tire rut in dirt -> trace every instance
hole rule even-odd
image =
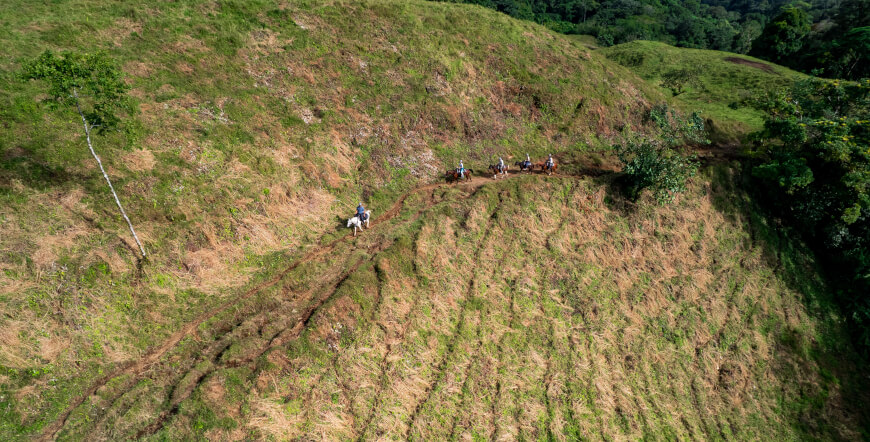
[[[99,390],[104,387],[113,379],[126,375],[131,375],[130,379],[124,383],[124,387],[110,399],[111,404],[125,394],[131,386],[142,380],[146,371],[151,371],[153,366],[161,364],[161,358],[172,349],[176,347],[181,340],[192,334],[197,327],[206,321],[229,310],[237,303],[245,301],[282,280],[300,265],[318,258],[324,252],[320,251],[313,251],[298,260],[278,275],[262,283],[242,294],[200,315],[194,320],[185,324],[178,332],[174,333],[162,344],[138,360],[125,363],[120,366],[94,383],[83,395],[71,402],[70,406],[52,423],[46,426],[43,432],[37,440],[46,441],[55,439],[58,433],[65,427],[72,412],[81,406]],[[339,237],[331,246],[343,239]],[[230,327],[230,332],[235,327]]]
[[[184,324],[179,330],[171,335],[160,345],[150,350],[139,359],[123,363],[96,381],[81,395],[72,400],[69,406],[50,423],[46,425],[36,440],[53,440],[66,426],[70,415],[112,380],[130,374],[130,379],[124,382],[118,392],[112,396],[104,410],[114,407],[115,403],[145,378],[145,372],[162,371],[153,369],[153,365],[159,365],[163,356],[176,347],[185,338],[191,335],[202,324],[212,318],[225,312],[240,302],[245,301],[280,282],[300,265],[319,259],[332,252],[341,243],[355,240],[349,233],[334,239],[324,246],[317,246],[296,260],[286,268],[271,278],[228,300],[198,315],[194,320]],[[436,183],[418,187],[400,196],[391,208],[372,222],[372,228],[388,222],[398,216],[407,198],[418,192],[429,193],[428,202],[434,200],[434,190],[449,186],[443,183]],[[459,186],[471,186],[474,190],[468,197],[472,196],[484,185],[493,181],[482,178],[477,178],[471,182]],[[417,212],[413,218],[418,218],[425,210],[425,208]],[[258,335],[262,333],[263,324],[257,330]],[[554,177],[577,178],[570,175]],[[99,418],[101,423],[105,418],[105,414]]]
[[[394,340],[387,343],[387,349],[379,364],[380,372],[378,386],[368,414],[361,429],[355,430],[358,434],[357,441],[362,441],[367,433],[374,417],[376,411],[381,404],[382,395],[387,383],[387,374],[389,366],[388,359],[392,355],[394,347]],[[397,336],[396,342],[403,342],[412,323],[412,317],[416,313],[422,295],[418,290],[408,311],[403,320],[404,325]],[[380,269],[377,271],[379,291],[381,290],[386,281],[386,275]],[[420,276],[416,256],[412,262],[414,276]],[[388,332],[379,322],[377,324],[383,332],[386,340]],[[415,246],[418,246],[419,237],[414,240]],[[379,292],[379,299],[382,299],[383,294]],[[372,321],[377,317],[373,314]]]
[[[138,431],[138,437],[143,437],[160,429],[160,424],[178,413],[178,406],[196,390],[208,376],[221,369],[241,366],[236,359],[224,360],[224,356],[234,343],[262,340],[262,330],[284,320],[282,311],[289,311],[293,307],[291,295],[300,295],[286,284],[278,299],[270,299],[265,302],[256,304],[253,310],[246,308],[238,308],[231,321],[224,321],[224,325],[218,329],[219,333],[205,349],[200,350],[198,356],[174,362],[182,366],[161,363],[157,370],[153,370],[147,377],[155,381],[171,379],[167,387],[168,393],[164,395],[167,399],[165,407],[169,409],[161,412],[153,423]],[[205,372],[197,373],[195,367],[205,362],[210,367]],[[184,382],[192,373],[196,376],[194,382]],[[309,292],[302,292],[303,296]]]
[[[251,365],[265,353],[274,348],[278,347],[295,338],[308,326],[312,316],[316,313],[319,308],[325,304],[345,281],[365,263],[370,262],[372,253],[377,253],[379,249],[386,248],[389,244],[382,243],[369,250],[369,257],[360,259],[346,271],[341,274],[333,284],[325,290],[324,294],[317,297],[302,313],[296,320],[292,320],[286,327],[274,334],[266,344],[240,359],[223,362],[219,361],[190,388],[183,390],[183,393],[174,399],[170,409],[160,414],[156,421],[140,432],[136,437],[140,438],[151,435],[162,429],[167,422],[174,416],[178,414],[180,404],[191,396],[206,376],[219,370],[237,368]]]
[[[481,253],[483,249],[480,245],[486,243],[492,233],[495,221],[499,213],[499,209],[503,203],[503,198],[500,193],[498,203],[487,221],[487,226],[482,238],[475,248],[476,252],[473,259],[474,265],[470,273],[470,277],[467,287],[465,295],[461,304],[458,320],[446,349],[444,355],[435,370],[436,374],[434,378],[426,388],[424,392],[422,400],[418,402],[408,420],[404,439],[409,440],[418,416],[423,407],[429,400],[434,389],[444,378],[447,365],[455,347],[465,321],[465,315],[469,298],[473,295],[474,287],[475,275],[478,271]]]
[[[517,279],[512,279],[509,284],[509,289],[511,294],[509,307],[510,315],[508,322],[508,330],[501,335],[497,347],[497,361],[498,367],[496,371],[498,374],[504,367],[503,356],[505,352],[505,341],[510,333],[517,328],[517,309],[516,304],[518,288],[517,287]],[[498,440],[498,436],[501,429],[497,419],[499,415],[498,410],[499,405],[502,401],[502,396],[503,390],[500,376],[495,385],[496,392],[491,411],[492,415],[492,420],[493,432],[490,437],[491,442]],[[518,243],[524,253],[529,253],[530,251],[526,246],[525,242],[516,237],[513,242]],[[514,419],[514,426],[519,429],[518,415],[515,412],[512,416]]]
[[[472,369],[480,359],[472,359],[469,364],[466,370],[460,391],[462,394],[459,407],[460,413],[455,413],[448,439],[455,440],[457,428],[460,420],[461,413],[465,408],[467,385],[472,373]],[[484,319],[487,315],[487,309],[481,309],[479,314],[476,338],[477,343],[475,349],[471,354],[480,356],[480,350],[483,345],[483,337],[482,335]],[[503,256],[496,265],[492,267],[493,271],[490,278],[494,277],[503,267],[516,241],[514,237],[503,251]]]
[[[516,280],[511,280],[509,284],[511,296],[509,309],[510,313],[508,324],[509,331],[504,332],[499,339],[497,347],[497,366],[496,373],[499,373],[503,367],[502,357],[504,352],[504,344],[505,338],[515,326],[516,314]],[[490,438],[492,442],[496,441],[500,430],[498,422],[498,410],[501,400],[502,390],[500,376],[495,385],[495,394],[491,409],[493,431]]]
[[[461,395],[459,405],[459,412],[455,414],[451,425],[451,429],[447,439],[450,440],[456,440],[456,432],[460,418],[460,413],[465,409],[465,401],[468,396],[464,393],[468,387],[468,382],[471,376],[472,370],[475,364],[475,360],[470,360],[463,376],[463,381],[460,390]],[[478,323],[476,337],[476,345],[471,355],[478,355],[482,346],[482,333],[484,313],[481,309],[478,315]]]
[[[554,410],[550,400],[549,394],[552,386],[553,375],[552,370],[552,361],[554,350],[554,327],[552,322],[550,322],[546,339],[546,349],[545,370],[543,380],[544,387],[543,394],[543,399],[547,415],[546,427],[547,431],[547,440],[555,440],[552,427]],[[546,318],[546,313],[543,308],[543,304],[541,302],[540,307],[542,318]]]

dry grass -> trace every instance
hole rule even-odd
[[[598,202],[603,189],[586,182],[523,182],[524,189],[503,194],[497,218],[490,218],[486,203],[489,190],[461,205],[440,203],[467,216],[427,216],[410,249],[387,250],[377,263],[378,287],[366,285],[361,297],[339,297],[318,315],[306,343],[313,348],[274,370],[263,371],[274,382],[253,392],[257,406],[247,426],[257,437],[335,439],[445,438],[510,440],[518,438],[640,438],[656,434],[679,438],[735,437],[739,439],[796,437],[801,434],[802,411],[791,411],[789,403],[803,397],[822,397],[824,413],[815,416],[815,436],[858,437],[855,409],[843,402],[842,384],[824,381],[818,361],[783,344],[782,333],[798,333],[799,342],[811,342],[821,331],[801,300],[802,295],[774,273],[740,226],[714,207],[710,188],[699,186],[675,208],[651,208],[627,217]],[[339,339],[334,324],[351,324],[352,341]],[[296,405],[280,413],[274,404],[282,399]],[[777,324],[772,332],[759,327],[764,323]],[[288,366],[301,375],[286,375]],[[568,201],[555,195],[567,191]]]
[[[25,166],[0,174],[4,203],[0,209],[0,366],[23,371],[0,374],[2,392],[23,390],[13,426],[0,426],[0,435],[30,437],[115,364],[133,361],[199,314],[284,267],[285,254],[299,256],[336,236],[336,220],[359,198],[375,204],[375,218],[405,190],[431,179],[460,156],[476,168],[497,156],[558,151],[608,144],[626,126],[639,130],[643,107],[662,96],[617,65],[545,29],[489,12],[440,2],[337,1],[311,7],[280,3],[254,12],[261,25],[248,30],[219,4],[163,3],[107,6],[89,1],[70,11],[29,3],[26,24],[10,12],[0,37],[13,54],[3,60],[4,69],[68,38],[81,47],[108,48],[125,69],[138,105],[129,136],[115,133],[99,139],[98,148],[151,255],[140,270],[130,237],[66,113],[29,114],[37,84],[8,94],[13,124],[3,126],[5,159]],[[768,389],[753,402],[762,379],[752,363],[781,361],[782,345],[772,336],[787,328],[804,337],[819,333],[793,290],[771,275],[770,266],[700,190],[677,211],[657,210],[630,217],[606,205],[607,188],[583,181],[570,190],[524,182],[525,190],[496,186],[505,196],[494,217],[489,215],[499,197],[488,189],[469,199],[463,187],[432,192],[433,211],[420,212],[420,223],[391,222],[377,239],[368,238],[290,273],[281,285],[203,326],[140,385],[110,385],[76,411],[69,433],[131,439],[163,411],[165,394],[188,369],[171,366],[222,355],[240,360],[257,352],[321,294],[333,299],[312,318],[304,350],[278,345],[263,358],[275,364],[245,378],[242,395],[227,386],[224,400],[208,394],[165,424],[183,439],[194,425],[211,426],[213,437],[401,438],[406,436],[508,439],[564,433],[575,426],[583,436],[641,437],[640,416],[649,415],[680,429],[666,414],[686,415],[695,438],[714,426],[693,414],[695,403],[676,399],[692,384],[709,411],[745,406],[749,415],[770,405]],[[333,279],[353,265],[352,251],[382,267],[358,294]],[[230,418],[237,428],[195,412],[224,401],[245,402],[251,412]],[[749,310],[776,323],[776,332],[737,333]],[[813,392],[819,378],[798,354],[795,365]],[[702,326],[685,324],[687,314],[676,306],[703,310]],[[671,340],[655,341],[656,329],[687,330]],[[411,244],[394,254],[377,248],[410,238]],[[669,400],[635,403],[637,392]],[[663,382],[661,373],[681,364],[685,369]],[[687,362],[693,344],[704,349],[698,361]],[[58,378],[37,396],[30,387]],[[350,278],[374,271],[365,263]],[[350,327],[343,334],[332,331],[335,322]]]

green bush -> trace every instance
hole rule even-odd
[[[697,73],[691,69],[682,68],[671,70],[662,75],[662,86],[671,90],[673,97],[682,94],[685,90],[686,86],[695,84],[697,81]]]
[[[685,191],[687,180],[696,174],[698,165],[696,158],[684,148],[690,143],[706,143],[703,121],[696,112],[687,118],[678,114],[664,104],[655,107],[648,112],[647,118],[657,129],[656,136],[634,140],[615,146],[618,157],[623,164],[623,171],[625,175],[627,197],[636,200],[644,189],[649,189],[660,204],[672,201],[676,194]]]

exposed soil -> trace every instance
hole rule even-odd
[[[769,73],[776,73],[774,69],[770,65],[763,63],[755,61],[745,59],[737,57],[728,57],[723,60],[737,64],[741,64],[759,69]]]

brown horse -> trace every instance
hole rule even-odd
[[[445,173],[445,178],[448,183],[452,183],[460,181],[464,178],[467,181],[471,181],[472,177],[473,170],[466,167],[464,177],[459,175],[461,174],[455,169],[447,170]]]
[[[548,168],[546,162],[540,164],[541,169],[543,172],[547,172],[548,175],[551,175],[556,172],[557,168],[557,165],[554,160],[552,167]]]
[[[514,163],[520,170],[520,172],[527,171],[532,171],[534,166],[533,162],[530,167],[526,167],[526,162],[524,161],[518,161]]]
[[[503,169],[500,169],[498,164],[494,164],[489,166],[488,169],[493,175],[493,179],[498,178],[499,175],[507,176],[508,172],[508,167],[506,164]]]

